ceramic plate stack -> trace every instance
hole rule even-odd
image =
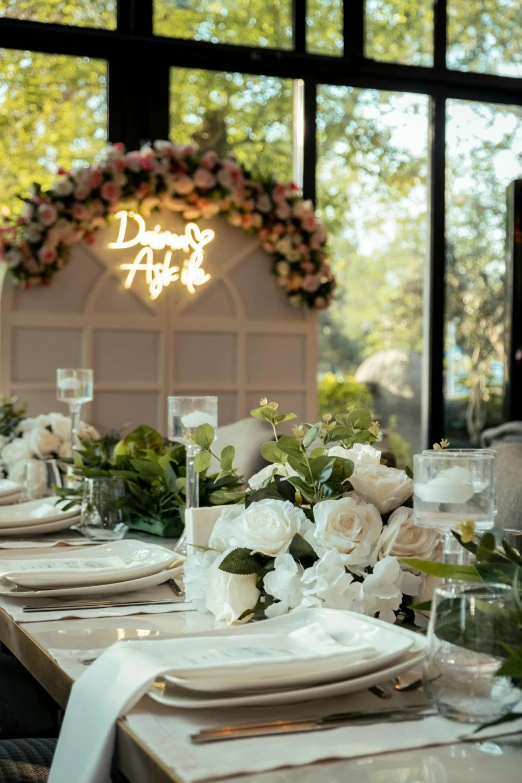
[[[19,501],[21,493],[21,489],[20,485],[7,479],[0,479],[0,506],[15,504]]]
[[[158,585],[172,579],[181,569],[181,559],[179,555],[161,546],[127,539],[87,548],[83,550],[49,552],[28,557],[22,555],[15,559],[0,559],[0,595],[27,597],[41,597],[56,598],[86,595],[107,595],[130,592]]]
[[[65,511],[59,507],[60,499],[56,497],[49,497],[22,503],[11,502],[14,504],[0,506],[0,536],[23,536],[28,535],[32,536],[44,533],[59,531],[66,529],[78,523],[80,518],[78,507]]]
[[[161,703],[178,708],[201,709],[243,706],[286,704],[336,696],[358,691],[389,680],[400,673],[421,663],[424,656],[425,639],[415,632],[352,612],[326,609],[309,609],[264,621],[217,631],[187,635],[176,641],[176,670],[165,677],[165,684],[155,684],[149,695]]]

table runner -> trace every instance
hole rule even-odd
[[[226,722],[325,714],[368,706],[369,695],[367,691],[352,696],[288,706],[209,711],[191,710],[160,710],[164,717],[158,724],[139,711],[128,717],[129,725],[156,729],[160,726],[164,739],[161,752],[169,755],[168,765],[188,783],[235,774],[273,769],[288,765],[302,765],[329,758],[349,758],[430,745],[451,743],[473,735],[477,727],[450,722],[438,716],[419,721],[396,724],[375,724],[371,726],[350,726],[314,733],[312,742],[298,735],[239,740],[199,747],[192,746],[187,736],[199,728]],[[48,783],[108,783],[110,766],[114,744],[116,719],[127,713],[145,695],[156,678],[174,667],[176,656],[176,640],[119,643],[108,649],[77,681],[73,686]],[[485,731],[479,736],[489,737],[522,731],[522,720]],[[423,698],[422,694],[395,694],[394,701],[381,702],[386,706]],[[376,699],[372,695],[370,707],[375,707]],[[167,747],[172,742],[172,753]]]

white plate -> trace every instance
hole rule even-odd
[[[127,593],[156,586],[176,577],[178,582],[183,569],[182,565],[145,577],[127,581],[95,586],[71,587],[58,589],[36,590],[29,590],[12,585],[8,588],[9,583],[0,579],[0,595],[23,599],[30,598],[62,598],[78,596],[103,596]],[[59,610],[59,604],[56,609]]]
[[[51,522],[77,516],[79,510],[77,507],[64,511],[57,507],[57,503],[62,501],[57,497],[48,497],[8,506],[0,507],[0,529],[8,528],[12,528],[17,525],[25,527],[32,525],[37,525],[47,522]]]
[[[425,637],[404,628],[392,626],[374,618],[365,617],[366,621],[383,631],[392,628],[394,632],[408,639],[412,645],[411,649],[402,655],[399,660],[376,671],[349,679],[301,688],[286,688],[268,692],[252,692],[242,695],[234,695],[222,694],[210,696],[187,690],[166,682],[164,686],[155,686],[149,691],[149,695],[160,703],[176,708],[203,709],[240,706],[289,704],[353,693],[386,681],[411,668],[420,665],[424,659]],[[285,629],[291,631],[307,623],[320,622],[326,630],[336,633],[342,632],[343,627],[347,627],[355,613],[326,609],[314,609],[310,610],[295,612],[285,616],[248,625],[203,633],[192,634],[184,636],[201,639],[203,643],[216,635],[232,635],[246,633],[271,633]]]
[[[239,693],[264,691],[285,688],[309,687],[318,684],[352,678],[388,666],[403,655],[413,644],[413,640],[395,631],[392,626],[382,628],[378,627],[359,614],[353,614],[345,619],[345,629],[341,632],[337,629],[333,629],[325,617],[320,627],[338,643],[346,646],[346,660],[342,660],[339,655],[312,659],[305,662],[288,660],[286,666],[272,667],[272,673],[253,672],[250,666],[239,667],[233,672],[220,673],[213,678],[202,677],[195,671],[184,677],[168,675],[164,678],[170,683],[189,690],[207,693]],[[362,654],[363,648],[374,648],[376,655],[372,657]],[[287,631],[282,638],[287,640],[286,649],[290,648],[291,637]],[[361,649],[361,655],[350,655],[350,647]],[[264,640],[262,634],[259,641]]]
[[[19,498],[21,497],[21,493],[19,490],[12,493],[4,496],[0,496],[0,506],[18,505]]]
[[[20,586],[35,589],[44,589],[77,586],[102,585],[144,577],[164,570],[173,563],[179,560],[179,555],[169,549],[155,544],[126,539],[109,542],[86,552],[77,551],[65,557],[55,557],[53,553],[46,553],[15,562],[0,558],[0,574],[3,578]]]
[[[79,523],[81,517],[77,515],[73,517],[62,518],[53,521],[49,521],[36,525],[19,525],[15,527],[5,528],[0,528],[0,536],[26,536],[33,537],[39,534],[61,531],[69,528]]]
[[[14,494],[21,492],[21,486],[15,482],[8,479],[0,479],[0,498]]]

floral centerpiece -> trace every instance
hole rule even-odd
[[[12,276],[25,287],[50,284],[54,276],[67,262],[70,246],[80,241],[92,244],[95,230],[107,224],[112,216],[121,209],[136,208],[145,218],[154,210],[164,208],[178,213],[187,221],[211,218],[221,213],[232,225],[257,235],[264,250],[272,256],[272,270],[292,304],[317,310],[326,308],[332,300],[335,280],[326,256],[326,229],[317,218],[311,201],[303,200],[297,185],[255,180],[234,158],[221,159],[215,151],[201,152],[194,144],[175,146],[171,142],[159,140],[138,150],[127,151],[121,142],[109,146],[100,161],[92,166],[58,171],[59,176],[48,191],[35,184],[26,199],[22,215],[16,219],[7,219],[0,231],[0,257],[7,265]]]
[[[373,444],[381,438],[379,427],[366,409],[351,409],[335,418],[327,414],[320,423],[293,426],[293,435],[279,434],[279,426],[297,417],[293,414],[278,414],[278,404],[264,399],[251,414],[272,424],[275,440],[262,445],[261,453],[270,464],[250,479],[247,492],[228,496],[238,504],[224,509],[213,530],[207,548],[190,554],[185,564],[185,592],[199,611],[213,613],[217,619],[230,624],[247,621],[257,611],[270,618],[298,608],[325,607],[351,610],[394,622],[399,611],[406,610],[412,596],[422,595],[424,585],[418,571],[400,562],[405,557],[433,558],[439,542],[438,532],[414,526],[412,503],[413,482],[409,473],[386,466]],[[210,462],[215,431],[208,425],[202,425],[195,431],[195,440],[201,448],[196,468],[203,469]]]

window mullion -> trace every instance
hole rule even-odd
[[[292,0],[292,30],[293,48],[295,52],[306,53],[306,0]]]
[[[445,70],[446,68],[447,29],[448,13],[447,8],[448,4],[448,0],[434,0],[434,68]]]
[[[303,146],[303,183],[302,185],[304,197],[311,200],[315,203],[316,199],[316,179],[317,157],[317,133],[316,120],[317,98],[317,84],[311,80],[304,80],[304,123]]]
[[[343,5],[343,25],[344,57],[364,57],[365,15],[365,0],[344,0]]]

